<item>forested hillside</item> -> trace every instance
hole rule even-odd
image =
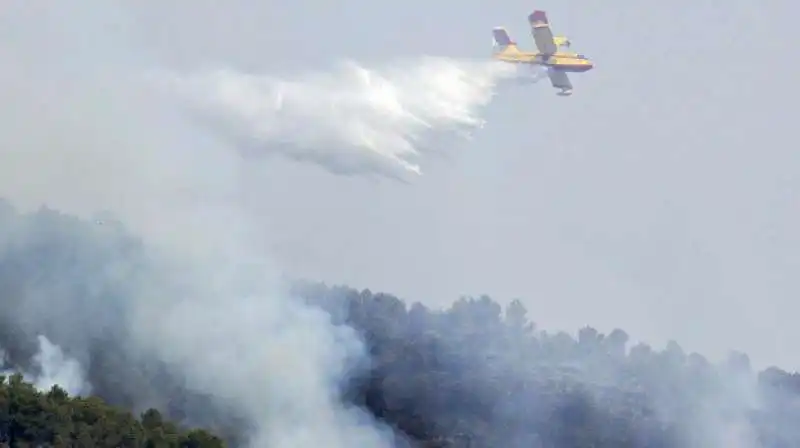
[[[588,326],[572,334],[541,331],[536,325],[536,310],[528,310],[517,300],[504,307],[489,297],[461,298],[441,312],[385,294],[307,282],[293,282],[287,292],[296,301],[324,310],[335,325],[352,327],[364,342],[370,357],[356,362],[336,390],[343,407],[359,407],[395,430],[399,446],[496,448],[566,447],[800,447],[800,378],[776,368],[754,373],[745,354],[734,353],[724,362],[715,365],[696,353],[687,353],[674,341],[662,349],[629,344],[629,335],[619,329],[604,335]],[[77,440],[85,446],[220,446],[211,433],[217,434],[231,446],[242,445],[255,425],[240,408],[191,384],[172,367],[181,360],[162,359],[132,343],[131,306],[164,273],[150,267],[154,256],[145,245],[114,220],[83,220],[47,209],[22,214],[7,204],[0,204],[0,340],[4,372],[23,372],[32,385],[14,375],[0,387],[0,435],[6,443],[55,443]],[[94,398],[69,398],[68,395],[94,396],[134,413],[111,408]],[[202,333],[214,329],[185,327],[179,331]],[[187,432],[191,427],[206,427],[209,432]],[[160,445],[157,439],[173,441],[171,445]],[[278,362],[270,369],[286,369]],[[162,414],[176,423],[162,422]],[[133,416],[144,414],[143,422]]]
[[[429,440],[428,446],[519,447],[800,447],[800,430],[793,422],[800,417],[800,377],[775,368],[753,373],[746,354],[732,352],[726,361],[716,366],[697,353],[687,353],[674,341],[661,351],[644,344],[627,347],[629,335],[619,328],[606,335],[588,326],[577,331],[577,339],[564,332],[554,333],[538,330],[524,306],[517,300],[504,309],[489,297],[461,298],[446,311],[434,312],[417,303],[409,307],[392,295],[305,283],[295,290],[308,301],[329,311],[339,322],[358,328],[369,343],[373,364],[369,373],[353,383],[349,398],[419,440]]]
[[[51,446],[56,448],[79,447],[148,447],[215,448],[224,446],[220,439],[202,430],[181,430],[173,423],[164,420],[160,412],[154,409],[148,410],[138,419],[126,410],[109,406],[96,397],[71,397],[60,387],[54,386],[47,392],[37,391],[33,385],[24,381],[22,375],[15,374],[10,377],[0,376],[0,446],[19,447],[32,446]]]

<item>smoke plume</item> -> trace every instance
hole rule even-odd
[[[38,389],[45,392],[57,385],[71,395],[79,395],[91,393],[91,387],[86,381],[83,369],[78,361],[65,355],[60,347],[52,343],[47,337],[40,335],[37,338],[38,350],[31,359],[30,365],[25,368],[18,366],[9,365],[5,351],[0,348],[0,368],[6,370],[0,373],[5,376],[21,371],[25,380],[31,383]]]

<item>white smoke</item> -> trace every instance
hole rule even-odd
[[[83,370],[77,360],[67,357],[60,348],[43,335],[38,335],[39,350],[33,358],[34,366],[38,373],[33,380],[34,385],[41,390],[48,390],[56,384],[72,396],[86,394],[91,392],[91,386],[85,381]]]
[[[33,357],[31,365],[27,371],[20,372],[25,380],[31,383],[41,392],[47,392],[54,386],[58,386],[72,396],[83,395],[91,393],[91,385],[85,380],[83,368],[77,360],[65,355],[59,346],[54,344],[44,335],[37,336],[38,350]],[[7,363],[5,350],[0,349],[0,368],[5,368]],[[10,369],[2,372],[3,377],[16,373],[17,369]]]
[[[391,431],[380,427],[357,410],[345,410],[339,402],[337,392],[355,361],[365,353],[359,339],[349,327],[334,327],[324,311],[306,307],[281,295],[273,269],[256,260],[248,263],[238,256],[225,261],[231,265],[231,271],[207,272],[213,284],[203,283],[196,291],[197,295],[151,304],[151,308],[139,307],[137,340],[147,343],[146,348],[177,368],[189,387],[197,391],[210,392],[223,404],[231,404],[248,418],[255,430],[249,442],[254,447],[294,448],[326,446],[332,448],[363,447],[391,447]],[[242,272],[252,271],[255,280],[244,279]],[[242,291],[243,284],[252,291]]]
[[[165,81],[217,130],[224,133],[250,154],[279,153],[294,159],[312,162],[338,174],[379,174],[406,179],[422,173],[421,163],[423,156],[445,149],[431,146],[430,139],[447,133],[468,136],[470,131],[483,125],[479,110],[491,100],[498,82],[516,73],[510,65],[486,61],[474,61],[428,57],[389,64],[372,70],[350,60],[334,71],[301,74],[292,79],[243,73],[228,69],[184,75],[161,74],[160,80]]]

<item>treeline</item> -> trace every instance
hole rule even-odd
[[[87,391],[74,391],[65,408],[52,408],[47,396],[19,395],[32,405],[45,406],[30,414],[40,428],[47,428],[44,422],[64,422],[64,415],[83,418],[95,426],[88,431],[79,420],[64,423],[74,437],[92,437],[96,445],[66,445],[71,446],[105,446],[100,436],[126,430],[135,444],[122,446],[170,446],[198,439],[212,445],[222,439],[229,444],[238,442],[241,423],[233,410],[225,409],[218,412],[211,397],[188,390],[182,377],[171,372],[168,364],[136,349],[129,336],[131,307],[144,285],[156,278],[143,243],[110,215],[100,215],[91,219],[82,219],[44,206],[32,212],[20,212],[8,202],[0,199],[0,374],[23,373],[34,380],[64,366],[43,364],[64,362],[44,356],[41,339],[43,335],[69,359],[80,364],[81,371],[60,377],[89,384],[91,395],[85,397]],[[13,427],[0,427],[0,438],[19,437]],[[138,430],[133,415],[145,416]],[[210,432],[192,432],[187,428],[204,428]],[[151,434],[156,439],[156,444],[146,444]],[[89,410],[83,414],[70,412],[74,409]],[[57,432],[55,428],[48,428],[53,438]],[[24,390],[22,382],[14,390]],[[11,413],[18,412],[11,402]]]
[[[695,353],[686,353],[675,341],[660,350],[641,343],[630,347],[629,336],[620,328],[605,335],[588,326],[573,334],[542,331],[520,300],[505,306],[488,297],[465,297],[441,312],[387,294],[297,281],[290,289],[291,296],[328,313],[335,324],[350,326],[362,336],[371,357],[339,390],[342,404],[361,407],[392,428],[413,447],[494,448],[651,447],[655,448],[800,447],[800,376],[775,368],[754,372],[745,353],[735,353],[718,365]],[[46,209],[22,214],[0,201],[0,347],[6,354],[5,370],[35,371],[36,337],[43,334],[81,364],[94,398],[71,398],[58,388],[39,394],[17,376],[3,383],[0,398],[0,432],[9,446],[222,446],[215,434],[230,446],[241,446],[252,423],[216,397],[194,393],[166,363],[132,349],[125,325],[129,306],[154,275],[143,244],[112,219],[83,220]],[[192,427],[208,428],[208,432],[186,429]]]
[[[800,446],[800,428],[794,423],[800,419],[800,375],[774,368],[753,372],[747,355],[733,351],[725,362],[715,365],[697,353],[687,353],[673,340],[661,351],[642,343],[628,348],[629,336],[619,328],[605,335],[588,326],[579,330],[576,338],[564,332],[549,333],[538,329],[519,299],[504,308],[489,297],[462,298],[445,311],[433,311],[418,303],[411,306],[391,295],[311,283],[296,284],[294,292],[311,304],[326,309],[337,322],[358,329],[369,346],[373,366],[346,390],[347,399],[368,409],[372,414],[427,447],[595,447],[689,447],[718,448],[737,446],[778,448]]]
[[[164,419],[159,411],[151,409],[142,414],[139,419],[126,410],[110,406],[97,397],[70,397],[60,386],[53,386],[48,392],[40,392],[30,383],[26,382],[21,374],[14,374],[9,377],[0,376],[0,446],[13,447],[52,447],[57,448],[80,447],[85,448],[98,447],[137,448],[141,447],[220,448],[225,446],[221,439],[201,429],[182,430],[175,424]]]

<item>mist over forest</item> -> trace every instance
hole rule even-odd
[[[159,259],[158,253],[112,218],[84,219],[44,207],[24,214],[5,201],[0,206],[0,234],[3,238],[0,259],[0,342],[5,373],[18,372],[43,392],[55,384],[71,395],[94,396],[138,414],[152,407],[182,427],[202,427],[226,440],[229,446],[308,446],[329,436],[334,443],[349,441],[358,446],[411,447],[779,447],[800,445],[800,431],[794,423],[800,415],[800,377],[775,367],[753,372],[746,354],[733,352],[726,361],[715,365],[696,353],[686,353],[676,341],[662,348],[629,344],[629,336],[622,328],[603,335],[588,325],[572,333],[539,331],[534,310],[527,310],[518,299],[504,307],[488,296],[459,298],[447,310],[436,310],[383,293],[284,278],[274,291],[294,306],[271,307],[272,315],[243,315],[232,300],[227,311],[218,308],[211,325],[197,326],[191,305],[173,320],[159,322],[157,313],[173,313],[171,294],[183,294],[188,290],[168,280],[180,269]],[[147,343],[140,327],[152,321],[175,326],[172,330],[201,346],[179,350],[179,337],[167,336],[155,341],[175,350],[157,350]],[[313,333],[323,327],[337,330],[325,334],[336,339],[327,347],[322,339],[287,336],[286,322],[299,322],[300,309],[309,316],[301,330]],[[208,337],[219,329],[252,325],[247,321],[263,319],[263,340],[240,341],[234,332]],[[230,361],[213,381],[233,383],[209,387],[193,369],[207,368],[198,358]],[[269,365],[260,365],[256,376],[243,376],[250,354],[265,349],[273,350]],[[8,401],[0,413],[0,431],[8,438]],[[245,402],[233,392],[242,386],[259,402]],[[330,414],[317,413],[322,402],[331,403]],[[295,430],[282,413],[292,413]],[[263,379],[237,385],[244,378]],[[171,332],[146,328],[164,336]],[[270,411],[258,414],[258,405]],[[308,358],[329,361],[303,362]]]

